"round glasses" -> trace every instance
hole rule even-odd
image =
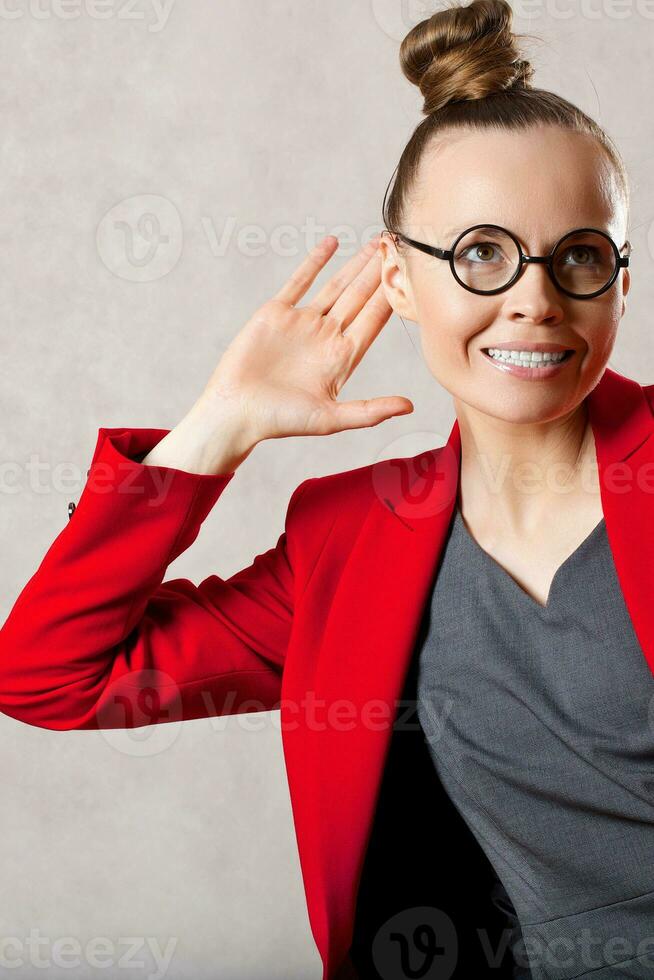
[[[509,288],[518,280],[528,263],[546,264],[552,281],[565,295],[580,299],[591,299],[608,290],[615,280],[620,268],[628,268],[632,247],[628,240],[619,250],[609,235],[598,229],[582,228],[571,231],[562,237],[547,256],[530,256],[524,253],[515,235],[500,226],[492,224],[478,224],[462,232],[448,251],[413,240],[400,233],[389,234],[426,253],[449,262],[453,276],[462,287],[474,293],[485,295],[497,294]],[[626,247],[627,255],[619,255]]]

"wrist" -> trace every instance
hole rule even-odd
[[[142,460],[143,464],[166,466],[197,474],[215,475],[232,473],[248,456],[259,440],[254,435],[235,404],[202,396],[174,428]]]

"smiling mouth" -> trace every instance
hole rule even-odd
[[[566,349],[563,351],[525,351],[526,356],[515,357],[511,355],[509,349],[499,349],[490,347],[481,349],[484,354],[492,359],[502,362],[526,366],[540,365],[544,366],[552,364],[561,363],[569,359],[575,353],[575,349]],[[514,350],[519,351],[519,347]],[[489,353],[493,350],[493,354]]]

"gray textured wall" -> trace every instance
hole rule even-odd
[[[339,231],[346,240],[328,269],[339,266],[380,218],[382,194],[411,130],[421,119],[419,94],[400,76],[398,43],[409,28],[438,6],[409,0],[217,0],[134,0],[9,0],[0,7],[2,188],[2,460],[10,466],[1,501],[3,560],[0,566],[2,619],[67,519],[67,502],[79,498],[99,426],[173,426],[196,399],[225,346],[257,306],[276,291],[318,236]],[[276,715],[266,714],[191,722],[149,741],[134,733],[48,733],[1,716],[0,933],[18,940],[4,955],[25,961],[13,976],[41,976],[28,937],[46,938],[40,954],[53,977],[317,978],[321,969],[307,919]],[[647,0],[528,0],[514,4],[516,30],[536,32],[544,42],[526,49],[538,70],[535,83],[566,95],[604,124],[626,155],[632,182],[632,289],[610,366],[642,382],[654,382],[652,334],[654,186],[652,182],[651,60],[654,46],[654,3]],[[290,493],[303,479],[438,445],[446,438],[454,417],[451,401],[422,364],[417,328],[393,317],[345,388],[342,398],[403,393],[416,405],[412,416],[367,430],[262,443],[248,458],[208,518],[195,545],[170,566],[169,577],[228,576],[277,541]],[[83,953],[78,968],[56,965],[55,939],[109,940],[101,959],[115,965],[100,972]],[[138,219],[146,210],[155,213],[167,242],[150,242]],[[153,948],[162,956],[171,940],[172,960],[157,970]],[[131,225],[129,238],[112,233],[116,219]],[[125,937],[141,937],[131,953]]]

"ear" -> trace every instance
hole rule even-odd
[[[622,317],[625,313],[626,305],[624,299],[629,291],[631,282],[631,277],[629,268],[625,268],[623,271],[623,282],[622,291],[623,295],[622,310]]]
[[[381,274],[381,282],[388,302],[395,313],[414,322],[417,320],[411,288],[406,270],[406,259],[399,251],[391,234],[388,230],[384,230],[381,235],[379,246],[382,261]]]

